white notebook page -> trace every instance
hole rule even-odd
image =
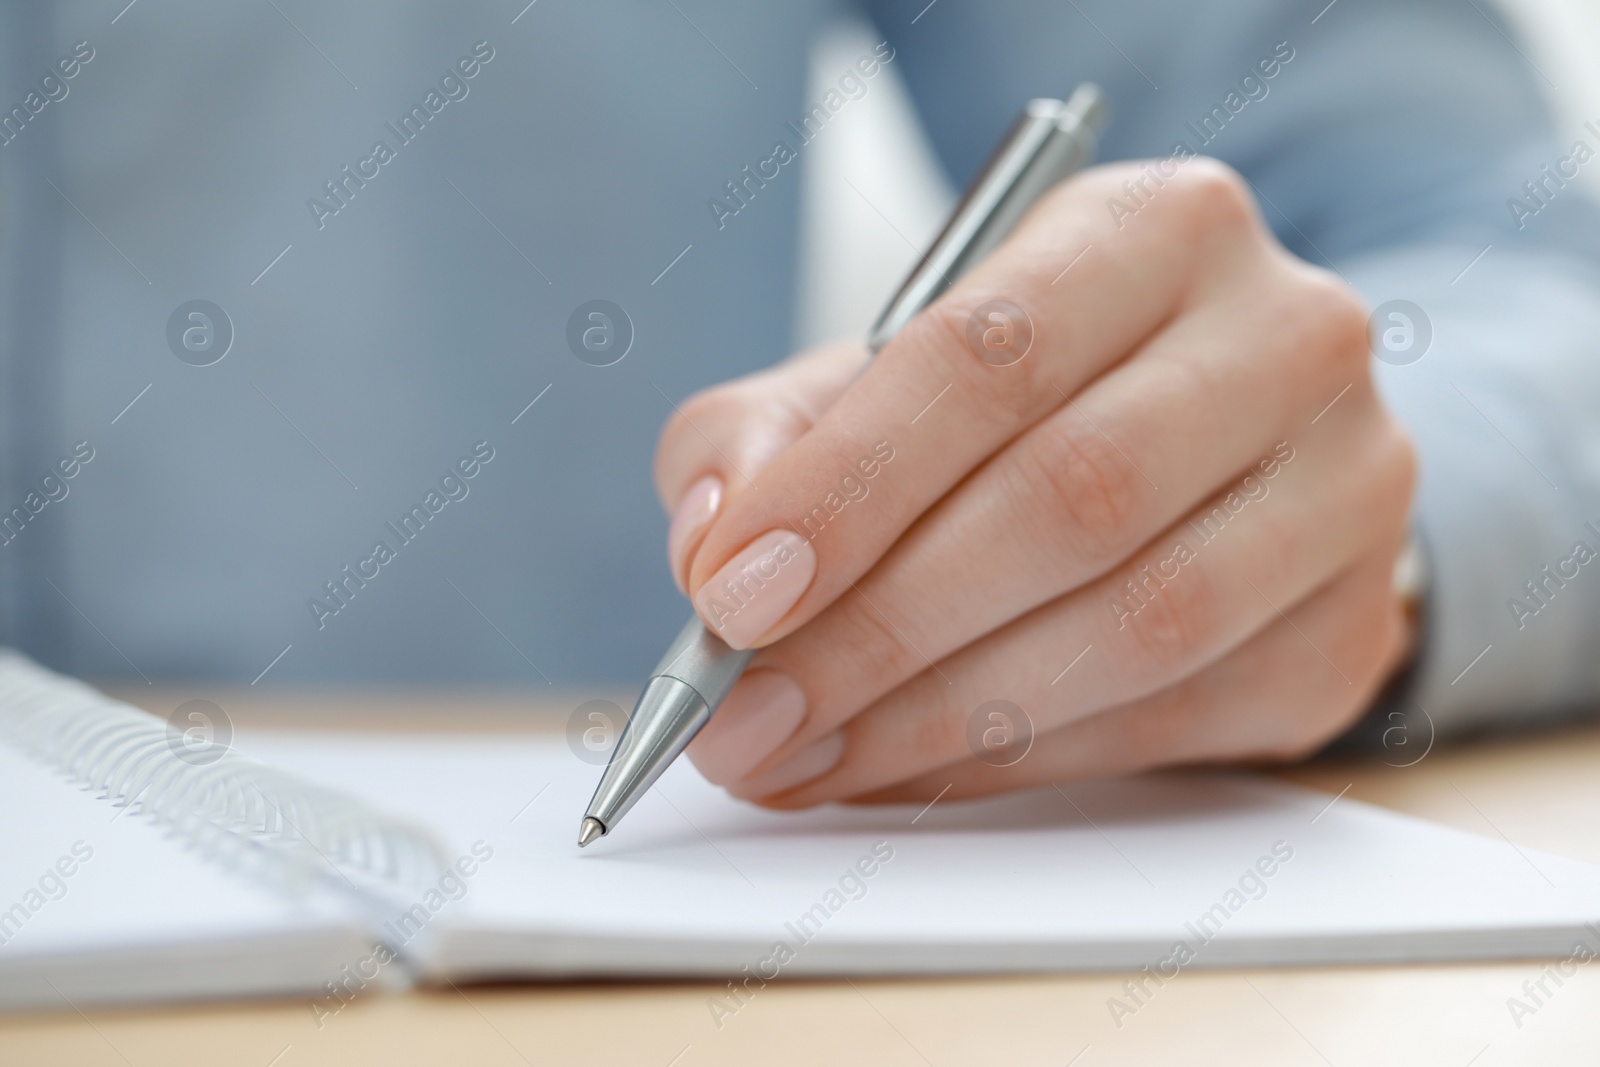
[[[435,899],[423,932],[435,969],[459,978],[479,974],[732,973],[771,959],[777,943],[790,948],[783,974],[1041,969],[1159,966],[1183,943],[1181,966],[1473,958],[1566,953],[1600,912],[1600,867],[1526,850],[1360,804],[1245,775],[1179,775],[1072,786],[972,803],[774,814],[732,801],[681,760],[610,836],[580,852],[574,834],[601,769],[578,760],[560,738],[318,735],[244,738],[245,751],[434,825],[458,857],[493,850]]]

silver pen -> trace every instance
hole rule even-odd
[[[933,246],[900,287],[869,333],[868,346],[874,355],[951,284],[996,247],[1044,192],[1088,163],[1107,114],[1103,94],[1095,85],[1084,83],[1064,102],[1052,99],[1032,99],[960,201]],[[699,732],[736,682],[756,650],[734,650],[705,628],[698,616],[692,616],[649,677],[582,820],[577,844],[584,846],[609,833]]]

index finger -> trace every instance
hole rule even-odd
[[[1219,244],[1251,231],[1252,207],[1240,181],[1222,165],[1195,159],[1181,182],[1171,181],[1122,229],[1104,206],[1133,168],[1119,165],[1088,170],[1051,193],[995,253],[909,324],[815,426],[773,461],[707,532],[688,572],[694,604],[706,625],[736,649],[768,644],[801,626],[854,584],[918,517],[987,458],[1160,328],[1196,284],[1199,263],[1228,264],[1236,257],[1217,254]]]

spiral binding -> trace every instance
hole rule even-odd
[[[382,814],[356,798],[260,763],[229,747],[206,755],[207,763],[196,763],[179,730],[153,715],[110,698],[83,683],[48,671],[14,650],[0,648],[0,736],[118,807],[129,807],[213,861],[297,891],[316,879],[330,879],[361,891],[384,891],[424,884],[438,877],[446,857],[427,829]]]

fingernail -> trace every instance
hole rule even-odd
[[[668,536],[668,556],[673,575],[680,589],[686,591],[687,570],[689,553],[719,510],[723,495],[723,481],[715,475],[708,475],[693,484],[683,496],[671,520]]]
[[[788,675],[769,669],[757,669],[746,674],[732,689],[708,724],[689,746],[688,753],[703,775],[714,784],[725,785],[742,778],[778,749],[799,727],[805,715],[806,699],[803,691]]]
[[[845,740],[843,732],[835,731],[806,747],[778,766],[749,778],[738,781],[727,787],[734,796],[746,799],[755,799],[783,792],[823,775],[838,764],[844,752]]]
[[[789,530],[772,530],[751,542],[700,588],[694,600],[704,623],[734,649],[748,648],[771,629],[805,593],[815,575],[817,562],[814,550],[806,540]]]

